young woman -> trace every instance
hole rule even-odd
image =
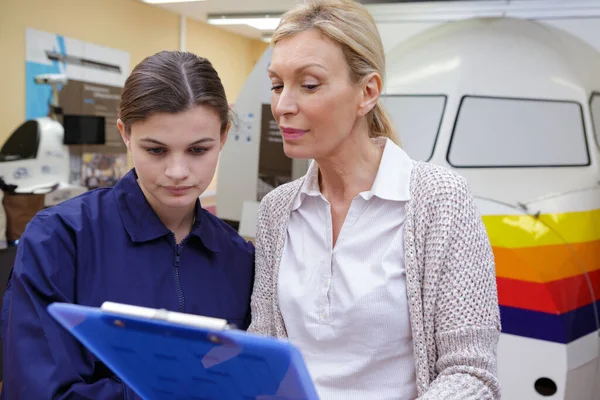
[[[6,399],[132,399],[138,397],[73,337],[49,316],[45,308],[53,302],[67,302],[98,307],[105,301],[109,301],[222,318],[243,328],[247,327],[254,266],[254,248],[228,226],[201,207],[199,197],[211,182],[230,126],[228,102],[219,76],[209,61],[189,53],[161,52],[145,59],[134,69],[125,84],[119,109],[118,128],[133,159],[134,168],[113,187],[95,190],[40,212],[29,224],[20,242],[14,267],[4,299],[2,314],[2,331],[4,342],[4,382],[2,396]]]
[[[275,189],[263,199],[259,211],[256,241],[256,279],[252,302],[252,322],[248,331],[288,339],[301,350],[321,398],[329,400],[419,399],[472,400],[499,399],[500,392],[496,372],[496,347],[500,332],[500,324],[493,254],[485,229],[465,180],[451,171],[427,163],[415,162],[393,141],[393,127],[379,100],[383,85],[385,61],[382,43],[373,19],[362,5],[350,0],[308,0],[284,15],[272,38],[273,50],[269,73],[272,83],[271,107],[283,136],[285,153],[291,158],[314,159],[305,177]]]

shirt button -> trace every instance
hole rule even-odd
[[[327,314],[326,312],[322,312],[322,316],[321,314],[323,320],[326,320],[327,318]]]

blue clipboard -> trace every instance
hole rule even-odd
[[[64,303],[53,303],[47,308],[52,317],[65,328],[141,397],[145,399],[260,400],[318,400],[317,394],[300,352],[290,343],[277,339],[259,336],[233,329],[218,329],[194,326],[171,322],[158,318],[148,318],[107,311],[100,308]]]

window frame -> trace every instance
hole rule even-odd
[[[437,128],[433,142],[430,153],[427,159],[423,159],[422,161],[427,162],[432,159],[436,149],[438,142],[444,118],[447,110],[448,100],[448,95],[444,94],[385,94],[381,96],[382,104],[385,108],[385,109],[393,123],[393,119],[391,109],[385,105],[385,98],[400,97],[413,97],[419,98],[430,97],[443,98],[443,102],[442,111]],[[402,142],[401,132],[397,132],[399,135],[400,142]]]
[[[578,168],[591,166],[591,159],[590,148],[588,140],[588,135],[583,112],[583,108],[581,103],[573,100],[566,100],[520,97],[498,96],[472,95],[463,95],[459,103],[448,144],[446,155],[446,160],[449,165],[457,169],[472,169],[476,168],[497,169],[515,169],[552,168]],[[455,165],[450,160],[450,154],[461,112],[463,111],[463,104],[466,98],[503,100],[540,102],[545,103],[559,103],[574,104],[578,106],[579,110],[579,116],[581,120],[585,148],[586,152],[587,162],[576,164],[550,164],[528,165]]]
[[[592,91],[590,95],[589,102],[590,118],[592,126],[594,139],[595,142],[598,150],[600,151],[600,126],[596,126],[595,121],[594,115],[592,107],[592,102],[594,99],[594,97],[598,97],[598,98],[600,102],[600,91]],[[598,115],[599,121],[600,119],[600,115]]]

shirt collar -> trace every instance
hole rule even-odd
[[[318,181],[319,171],[317,163],[313,159],[309,165],[308,169],[301,186],[292,206],[292,212],[300,207],[306,196],[321,196],[321,194]]]
[[[124,227],[133,242],[147,242],[171,233],[163,223],[147,201],[137,181],[137,176],[135,169],[131,169],[128,173],[115,184],[113,191]],[[220,247],[217,241],[213,226],[205,214],[206,211],[202,209],[199,198],[196,202],[195,213],[195,218],[190,235],[198,237],[207,248],[211,251],[216,252],[220,252]]]
[[[380,137],[371,139],[371,140],[383,147],[383,153],[374,183],[370,191],[361,192],[360,194],[365,200],[369,200],[373,195],[385,200],[398,201],[408,201],[410,198],[410,177],[413,166],[412,161],[405,151],[388,138]],[[293,204],[292,210],[296,210],[300,207],[306,196],[321,196],[318,180],[319,172],[318,164],[313,160],[310,164],[299,192]]]
[[[382,137],[372,139],[384,147],[383,153],[374,183],[370,191],[361,193],[361,196],[367,200],[374,196],[385,200],[398,201],[406,201],[410,200],[410,178],[413,166],[412,161],[405,151],[388,138]]]

